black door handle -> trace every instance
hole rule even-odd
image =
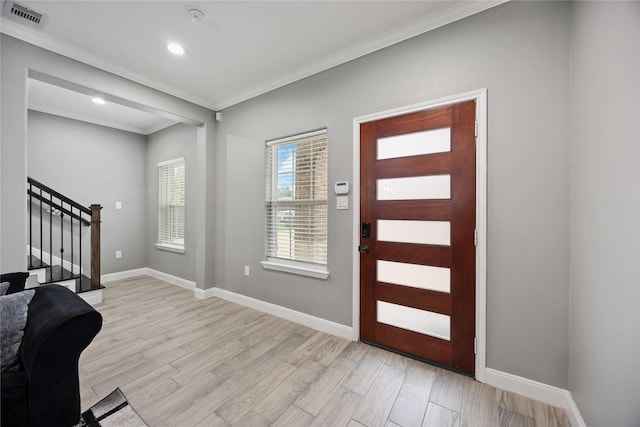
[[[365,254],[369,252],[369,250],[368,246],[364,245],[365,246],[359,246],[359,251],[361,254]]]

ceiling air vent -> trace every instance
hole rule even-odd
[[[44,23],[46,16],[43,14],[13,1],[6,1],[4,6],[3,13],[7,18],[39,29]]]

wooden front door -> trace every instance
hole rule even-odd
[[[471,375],[475,374],[475,225],[476,221],[475,100],[365,123],[360,126],[361,179],[360,296],[360,334],[361,340],[443,365]]]

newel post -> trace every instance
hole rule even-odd
[[[92,289],[100,288],[101,253],[100,244],[100,230],[101,218],[100,218],[102,206],[98,204],[93,204],[90,206],[91,210],[91,285]]]

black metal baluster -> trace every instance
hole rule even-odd
[[[33,261],[32,263],[33,255],[33,247],[32,226],[33,219],[32,216],[33,216],[32,209],[32,184],[29,184],[29,268],[33,268]]]
[[[91,227],[90,222],[81,216],[90,214],[93,222],[94,204],[90,210],[65,196],[30,178],[28,178],[28,195],[29,235],[28,264],[30,268],[42,268],[46,266],[44,281],[48,282],[73,278],[82,278],[83,249],[82,244],[82,228],[85,221],[87,226]],[[53,253],[55,249],[53,235],[54,215],[60,215],[59,265],[54,265]],[[45,209],[49,209],[49,247],[44,247],[44,221]],[[68,241],[65,236],[64,221],[68,216],[70,223],[68,229],[70,234]],[[35,248],[34,228],[39,231],[39,248]],[[49,264],[45,263],[44,258],[45,249],[49,251]],[[39,212],[39,225],[33,223],[33,216]],[[38,200],[39,206],[34,212],[33,207],[34,200]],[[64,266],[65,260],[71,265],[70,270],[66,270]],[[39,254],[40,259],[36,262],[37,257],[33,254]],[[59,270],[57,275],[54,271],[56,266]],[[78,221],[77,228],[74,224],[74,220]],[[95,266],[92,262],[91,266],[92,272]],[[78,251],[75,247],[77,238]],[[96,209],[102,209],[98,204]],[[71,251],[67,248],[71,244]],[[68,254],[65,259],[65,250]],[[99,273],[99,264],[96,269]],[[78,237],[74,236],[77,231]],[[46,203],[48,208],[44,207]],[[99,255],[99,246],[97,251]]]
[[[40,188],[40,198],[38,199],[40,202],[40,244],[39,242],[40,248],[40,267],[42,267],[42,260],[43,262],[42,253],[42,247],[44,239],[43,235],[42,234],[42,188]]]
[[[63,229],[64,227],[63,223],[64,215],[63,211],[64,209],[63,205],[64,201],[60,200],[60,263],[61,261],[60,279],[63,280],[64,278],[64,233]]]
[[[82,211],[79,210],[79,261],[79,267],[80,271],[79,272],[80,276],[82,276],[82,225]]]
[[[73,275],[75,275],[74,266],[74,262],[73,264],[74,258],[74,251],[73,230],[73,207],[71,204],[70,209],[70,214],[71,212],[70,219],[70,233],[71,253],[71,270]]]
[[[49,265],[50,271],[50,276],[52,280],[53,278],[53,262],[52,258],[53,248],[53,235],[52,231],[53,225],[53,196],[50,192],[49,205],[49,211],[50,221],[49,225],[50,233],[50,243],[49,249],[50,261]]]

